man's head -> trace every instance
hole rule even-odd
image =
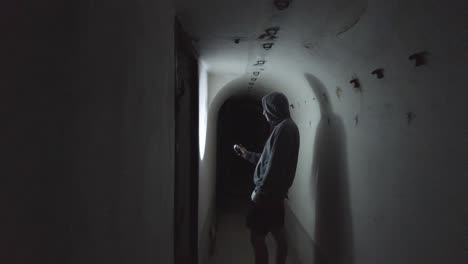
[[[267,95],[262,98],[263,114],[266,118],[268,122],[275,126],[280,123],[285,119],[290,118],[289,105],[288,100],[284,94],[278,92],[274,92]]]

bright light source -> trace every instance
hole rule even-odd
[[[199,143],[200,159],[203,160],[206,144],[207,123],[208,93],[208,82],[207,78],[208,78],[207,68],[204,63],[200,61],[199,70]]]

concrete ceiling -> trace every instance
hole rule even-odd
[[[252,72],[261,70],[266,72],[276,70],[286,71],[290,70],[293,62],[302,60],[300,49],[310,54],[312,50],[316,50],[324,40],[340,35],[355,25],[366,11],[367,7],[367,0],[306,0],[278,1],[286,7],[282,10],[277,8],[274,0],[240,0],[236,1],[220,0],[201,0],[197,1],[181,0],[176,0],[176,12],[185,29],[194,38],[194,43],[200,54],[200,58],[209,68],[211,72],[232,74],[250,79]],[[295,71],[302,70],[293,67]]]

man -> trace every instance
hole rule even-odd
[[[277,244],[277,248],[276,263],[283,264],[286,262],[287,252],[287,246],[284,229],[284,199],[287,198],[287,193],[294,180],[298,156],[299,146],[299,132],[296,125],[290,116],[288,100],[284,94],[276,92],[269,94],[262,98],[263,114],[273,128],[261,154],[248,151],[241,145],[235,145],[236,152],[245,159],[255,164],[254,181],[255,187],[251,197],[252,202],[247,217],[247,226],[250,230],[251,236],[251,240],[255,254],[255,264],[268,264],[268,253],[265,241],[266,235],[271,232]]]

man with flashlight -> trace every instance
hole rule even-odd
[[[256,165],[253,179],[255,186],[251,196],[252,201],[247,216],[246,222],[251,234],[251,240],[255,254],[255,264],[268,264],[268,253],[265,240],[266,235],[271,232],[277,244],[276,264],[285,264],[287,255],[287,244],[284,229],[284,201],[287,197],[288,190],[292,184],[294,179],[298,157],[300,139],[298,128],[290,116],[289,105],[287,98],[284,94],[278,92],[274,92],[262,97],[263,114],[272,127],[272,131],[261,153],[250,152],[241,145],[235,145],[234,149],[236,153],[248,161]]]

